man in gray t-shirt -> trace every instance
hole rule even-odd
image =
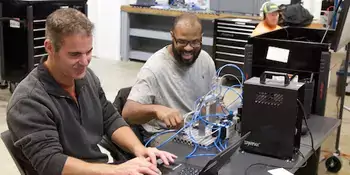
[[[130,124],[142,124],[143,128],[149,133],[153,133],[172,128],[180,128],[183,124],[183,115],[194,110],[196,100],[209,92],[215,72],[214,62],[207,52],[201,49],[202,33],[202,27],[198,18],[193,14],[185,14],[176,18],[171,34],[172,38],[172,44],[161,49],[150,57],[141,69],[137,76],[137,80],[132,89],[123,110],[122,115]]]

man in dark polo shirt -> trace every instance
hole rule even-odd
[[[14,145],[22,151],[24,158],[37,174],[48,175],[71,174],[91,175],[95,174],[122,175],[137,175],[144,174],[155,175],[160,173],[156,166],[156,157],[161,158],[165,164],[174,161],[175,155],[152,148],[144,147],[111,103],[107,100],[97,77],[88,67],[91,58],[93,25],[86,16],[77,10],[68,8],[56,10],[46,19],[46,38],[44,45],[48,55],[17,87],[9,101],[7,113],[7,121],[9,129],[13,137]],[[125,150],[135,155],[137,157],[122,164],[116,165],[107,164],[108,157],[100,151],[98,144],[101,140],[103,135],[107,135],[115,143]]]

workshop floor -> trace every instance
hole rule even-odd
[[[123,87],[130,86],[134,83],[136,75],[142,64],[138,62],[118,62],[109,60],[97,59],[97,58],[92,61],[90,66],[98,76],[109,100],[113,101],[118,89]],[[339,66],[341,61],[345,57],[344,53],[333,54],[332,63],[333,67],[327,99],[327,106],[326,115],[330,117],[336,117],[337,109],[336,105],[337,97],[335,96],[336,78],[335,73]],[[8,175],[15,175],[19,174],[17,169],[6,149],[3,143],[0,140],[0,166],[1,174]],[[344,109],[344,117],[341,135],[341,147],[342,153],[350,154],[350,113]],[[6,106],[11,94],[10,94],[8,89],[0,90],[0,132],[7,130],[6,119]],[[336,133],[334,133],[324,144],[322,148],[324,151],[323,155],[327,155],[329,151],[334,152],[334,146]],[[350,175],[350,171],[349,160],[343,158],[343,168],[337,175]],[[324,175],[328,174],[324,167],[324,163],[322,162],[319,169],[319,175]],[[347,97],[345,104],[350,106],[350,99]],[[229,97],[233,98],[232,93]]]

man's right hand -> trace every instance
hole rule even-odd
[[[178,129],[182,127],[183,125],[183,118],[178,110],[170,108],[163,106],[158,106],[156,110],[156,114],[157,118],[165,123],[168,128],[174,128]]]
[[[159,169],[148,160],[145,158],[141,158],[137,157],[137,158],[132,159],[122,164],[116,165],[104,165],[98,164],[95,169],[100,173],[96,174],[111,175],[160,175],[161,173]]]

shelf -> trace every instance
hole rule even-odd
[[[171,41],[171,37],[169,32],[157,31],[144,29],[132,28],[130,30],[130,36],[142,37],[147,38],[163,40]],[[202,39],[203,45],[212,46],[213,44],[213,38],[211,37],[207,37],[203,36]]]
[[[130,59],[134,59],[138,60],[145,61],[153,55],[153,53],[141,51],[136,50],[132,50],[129,52],[130,56],[129,55]]]

